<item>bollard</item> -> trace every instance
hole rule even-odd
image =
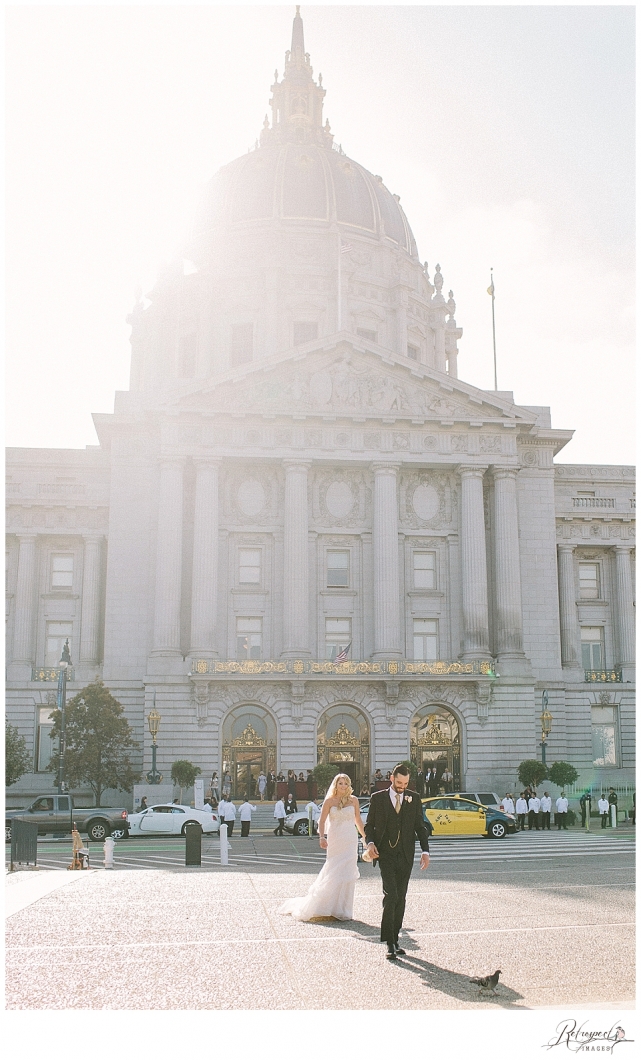
[[[308,812],[308,839],[314,839],[313,830],[313,811],[310,805]]]
[[[223,823],[220,826],[220,852],[221,864],[228,865],[228,856],[229,842],[227,836],[227,825]]]
[[[109,835],[105,840],[103,845],[104,857],[104,869],[114,869],[114,856],[115,840]]]
[[[610,807],[611,827],[616,829],[617,825],[617,808],[615,804],[611,804]]]
[[[586,831],[590,832],[591,801],[591,796],[588,796],[586,803]]]

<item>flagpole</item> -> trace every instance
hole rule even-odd
[[[496,343],[495,324],[495,308],[494,304],[495,300],[495,292],[493,278],[493,270],[491,267],[491,282],[489,290],[491,292],[492,302],[492,317],[493,339],[494,378],[494,390],[498,392],[497,377]]]

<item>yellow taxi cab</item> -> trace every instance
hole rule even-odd
[[[506,834],[516,832],[516,822],[512,816],[494,808],[452,795],[446,795],[422,799],[423,816],[432,827],[432,833],[435,837],[442,836],[468,836],[479,835],[494,838],[503,838]]]

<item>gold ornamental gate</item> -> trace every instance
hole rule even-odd
[[[350,776],[354,792],[358,795],[363,784],[369,785],[369,764],[370,752],[369,729],[366,718],[356,708],[340,705],[326,710],[319,720],[317,732],[317,760],[319,764],[323,763],[334,764],[340,766],[340,771]]]
[[[260,773],[276,772],[276,726],[270,714],[261,708],[253,706],[238,707],[228,715],[223,726],[223,748],[222,779],[228,773],[231,778],[233,798],[242,798],[246,795],[251,799],[258,794],[257,783]]]
[[[429,769],[431,778],[426,787],[426,795],[437,795],[441,790],[454,791],[461,791],[461,755],[460,730],[458,722],[454,715],[444,707],[430,705],[419,709],[413,718],[410,727],[410,749],[411,759],[425,775]]]

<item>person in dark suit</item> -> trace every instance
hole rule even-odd
[[[399,946],[398,939],[404,916],[407,889],[413,865],[415,844],[418,838],[422,852],[420,868],[425,870],[429,864],[429,849],[428,832],[423,818],[421,799],[417,792],[409,790],[409,768],[401,763],[395,767],[392,773],[390,789],[372,794],[365,831],[369,854],[372,859],[378,859],[383,887],[383,912],[381,926],[381,941],[387,944],[387,959],[394,960],[405,952]]]

